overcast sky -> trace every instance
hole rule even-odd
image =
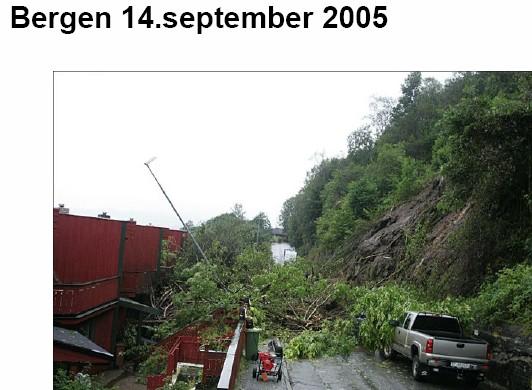
[[[158,156],[151,166],[184,219],[198,223],[230,210],[235,203],[241,203],[249,219],[264,210],[275,227],[283,201],[296,194],[303,184],[306,173],[321,157],[345,156],[347,135],[363,123],[372,96],[398,97],[406,73],[56,73],[55,78],[55,116],[54,203],[64,203],[73,214],[94,215],[106,210],[112,218],[123,219],[135,218],[139,223],[173,227],[181,227],[167,202],[143,163],[153,156]],[[442,73],[423,74],[443,81],[451,75]]]

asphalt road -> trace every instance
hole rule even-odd
[[[313,360],[284,361],[287,374],[280,383],[272,382],[265,383],[252,380],[251,365],[241,374],[238,388],[242,390],[264,389],[311,390],[325,389],[338,390],[387,390],[456,389],[464,390],[470,388],[465,384],[454,379],[438,376],[428,378],[423,382],[415,382],[410,375],[410,363],[407,359],[398,358],[392,361],[383,361],[363,351],[352,353],[348,358],[338,357],[324,358]],[[477,389],[488,389],[487,385],[481,384]]]

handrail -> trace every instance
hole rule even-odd
[[[235,366],[235,362],[239,362],[239,356],[241,352],[240,345],[240,340],[242,332],[244,325],[244,321],[240,320],[236,328],[235,332],[230,345],[227,352],[226,357],[217,387],[218,390],[226,390],[231,389],[232,383],[234,383],[234,377],[238,371],[238,367],[233,367]]]
[[[179,337],[178,339],[169,351],[168,353],[167,370],[167,376],[172,375],[176,368],[176,361],[178,357],[177,355],[176,357],[176,352],[178,352],[181,345],[181,338]]]

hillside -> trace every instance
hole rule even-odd
[[[403,94],[397,101],[387,98],[377,98],[371,106],[367,122],[353,132],[348,139],[348,155],[340,158],[325,159],[308,173],[306,183],[297,194],[285,202],[280,219],[291,243],[301,253],[327,267],[332,273],[359,284],[381,285],[391,281],[410,282],[426,288],[433,295],[469,295],[476,292],[486,278],[492,278],[498,270],[532,260],[532,79],[531,73],[459,73],[443,85],[432,79],[423,79],[420,73],[409,74],[402,87]]]
[[[423,191],[412,199],[396,207],[378,220],[372,227],[370,231],[357,240],[346,242],[337,255],[346,266],[343,272],[347,279],[362,284],[373,281],[381,284],[392,281],[409,282],[423,287],[432,286],[444,296],[450,293],[469,294],[478,284],[479,276],[483,276],[484,270],[481,260],[463,256],[452,248],[452,238],[464,223],[468,216],[469,204],[457,211],[443,215],[437,211],[437,204],[442,198],[444,187],[443,177],[430,183]]]

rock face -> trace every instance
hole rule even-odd
[[[467,294],[472,292],[483,278],[485,265],[482,259],[471,253],[460,253],[452,248],[453,233],[462,226],[468,215],[471,205],[467,205],[461,210],[445,215],[438,210],[437,205],[443,194],[444,182],[441,178],[434,181],[413,199],[394,208],[385,215],[361,238],[349,241],[344,247],[339,249],[337,255],[345,266],[344,272],[348,279],[358,283],[372,282],[379,284],[389,281],[408,281],[423,286],[430,286],[443,295],[450,294]]]
[[[488,379],[512,390],[532,389],[532,336],[524,333],[519,327],[515,326],[506,325],[488,332],[481,332],[480,336],[487,341],[493,346],[494,358],[491,368],[488,373]]]

